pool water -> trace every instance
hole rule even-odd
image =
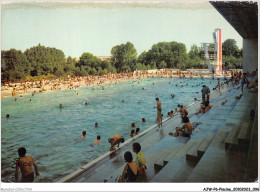
[[[50,91],[45,93],[38,93],[33,96],[31,94],[25,95],[20,99],[18,96],[18,102],[14,102],[14,97],[4,98],[1,103],[1,147],[2,181],[14,181],[15,166],[14,158],[18,158],[17,149],[24,146],[27,150],[27,155],[32,155],[39,168],[39,172],[44,176],[43,182],[54,182],[109,151],[110,145],[107,140],[112,134],[118,134],[124,136],[126,140],[130,138],[129,134],[131,130],[131,123],[135,121],[136,127],[140,127],[140,132],[155,124],[156,114],[156,109],[152,108],[157,105],[155,99],[158,95],[162,103],[162,112],[165,119],[168,111],[173,110],[180,104],[186,106],[194,102],[195,97],[201,99],[201,92],[202,84],[206,84],[212,89],[217,84],[217,80],[209,79],[191,79],[147,78],[139,80],[129,80],[114,84],[103,84],[104,90],[98,85],[69,90]],[[97,135],[101,136],[102,143],[92,147],[91,143],[96,139]],[[84,141],[80,139],[83,130],[88,133]],[[145,124],[141,122],[143,116],[146,120]],[[96,121],[99,125],[98,129],[94,127]],[[60,109],[58,104],[63,104],[64,108]],[[10,114],[10,119],[5,118],[7,113]],[[171,94],[176,96],[172,99]],[[85,106],[85,102],[90,103]],[[124,104],[121,99],[125,100]],[[32,102],[28,101],[32,98]]]

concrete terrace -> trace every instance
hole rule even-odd
[[[204,114],[194,115],[199,108],[200,102],[194,103],[188,106],[190,121],[193,124],[199,124],[189,139],[181,136],[177,137],[168,136],[169,131],[174,131],[176,126],[181,126],[181,119],[179,115],[164,120],[162,129],[159,130],[156,125],[153,126],[127,141],[114,152],[109,152],[58,181],[59,182],[71,182],[75,183],[88,182],[115,182],[116,177],[121,173],[125,164],[123,156],[126,151],[132,151],[132,143],[139,142],[142,147],[142,151],[145,155],[147,162],[147,167],[146,174],[142,177],[138,178],[138,182],[254,182],[258,177],[258,113],[257,105],[258,93],[252,93],[246,90],[240,100],[234,97],[241,93],[241,89],[237,89],[231,85],[225,85],[220,92],[215,90],[211,95],[210,101],[213,108]],[[220,103],[227,99],[225,104]]]

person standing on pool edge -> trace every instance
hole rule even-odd
[[[22,147],[18,149],[18,153],[20,158],[16,161],[15,182],[16,181],[17,183],[18,179],[19,169],[20,168],[22,175],[21,183],[22,182],[33,182],[34,180],[34,174],[32,170],[32,166],[33,164],[36,174],[36,176],[40,175],[37,164],[34,161],[32,157],[33,156],[25,156],[26,152],[26,149],[23,147]]]
[[[110,150],[111,151],[115,150],[115,147],[113,146],[117,145],[119,145],[116,147],[120,147],[119,146],[120,143],[124,143],[125,139],[124,141],[124,138],[119,135],[115,135],[111,136],[108,140],[108,141],[111,145]]]
[[[202,104],[205,104],[205,99],[207,92],[206,84],[205,86],[204,84],[202,90],[201,88],[202,96]]]
[[[160,128],[161,127],[162,117],[161,110],[162,112],[161,103],[161,102],[158,97],[155,99],[157,102],[157,107],[155,107],[153,108],[157,108],[157,119],[158,127]]]

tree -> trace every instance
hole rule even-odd
[[[143,63],[143,64],[147,63],[146,60],[146,56],[147,52],[145,51],[143,51],[138,57],[137,62],[139,63]]]
[[[62,68],[63,70],[65,62],[65,57],[64,52],[60,50],[55,48],[46,47],[39,44],[37,45],[39,46],[32,47],[28,49],[24,52],[28,60],[31,64],[32,68],[31,74],[32,76],[41,75],[53,74],[55,70]]]
[[[161,61],[158,67],[160,69],[166,68],[167,65],[165,61]]]
[[[19,50],[11,49],[8,51],[2,51],[1,54],[1,59],[2,65],[4,65],[6,70],[14,70],[21,73],[25,73],[27,76],[30,72],[31,68],[30,64],[27,59],[23,52]]]
[[[139,70],[146,70],[147,69],[145,65],[141,63],[137,63],[136,65],[136,69]]]
[[[76,58],[72,58],[70,55],[67,59],[66,63],[64,65],[64,72],[68,73],[72,73],[75,68],[76,62]]]
[[[76,62],[77,64],[76,58],[72,58],[70,55],[67,59],[67,61],[64,65],[64,72],[68,74],[72,74],[75,69]]]
[[[156,64],[156,62],[152,60],[151,63],[151,69],[157,69]],[[149,64],[148,63],[148,65],[149,65]]]
[[[91,68],[89,72],[90,75],[96,75],[97,74],[97,70],[95,68]]]
[[[24,79],[30,74],[31,70],[31,65],[27,59],[25,55],[22,51],[14,49],[11,49],[7,51],[1,51],[1,54],[2,74],[4,78],[4,80],[2,77],[2,81],[11,81]]]
[[[131,68],[129,66],[125,65],[124,65],[121,70],[121,72],[130,72],[131,70]]]
[[[101,64],[101,60],[97,58],[97,57],[90,53],[86,52],[84,52],[79,59],[79,66],[88,66],[92,68],[95,68],[97,71],[97,69],[100,65]]]
[[[107,69],[109,65],[109,61],[105,61],[105,60],[101,62],[101,68],[103,69]]]
[[[223,67],[225,70],[234,69],[241,69],[242,67],[242,59],[241,57],[237,58],[231,55],[229,56],[223,56],[222,63],[224,64]]]
[[[235,40],[233,39],[227,39],[227,40],[223,42],[222,47],[222,52],[223,56],[233,56],[237,58],[240,57],[240,52],[241,52],[238,47]]]
[[[137,56],[137,52],[134,46],[131,42],[127,42],[126,44],[117,45],[112,48],[111,51],[112,58],[111,59],[112,64],[114,65],[118,72],[123,72],[121,71],[129,70],[130,71],[135,69],[135,67]]]
[[[169,68],[173,68],[178,67],[176,66],[181,64],[179,63],[185,64],[188,58],[186,47],[183,43],[179,43],[174,41],[172,42],[160,42],[152,46],[152,47],[148,52],[144,52],[138,57],[138,61],[146,65],[150,64],[152,69],[153,68],[162,67],[160,62],[164,61],[167,65],[165,67]]]
[[[55,75],[58,77],[61,77],[65,75],[65,74],[63,70],[64,69],[57,69],[54,74]]]
[[[192,45],[190,50],[188,54],[190,59],[196,59],[201,57],[199,55],[200,51],[199,49],[196,45]]]
[[[187,62],[186,68],[205,68],[205,66],[201,64],[203,60],[200,55],[201,53],[201,52],[198,46],[194,45],[192,45],[190,50],[188,54],[189,56],[189,60]]]

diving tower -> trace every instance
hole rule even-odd
[[[208,68],[210,73],[218,73],[216,74],[222,73],[222,50],[221,33],[221,29],[215,29],[214,33],[213,31],[213,36],[214,42],[210,43],[202,43],[201,52],[201,57],[204,59],[203,64],[207,64]]]

